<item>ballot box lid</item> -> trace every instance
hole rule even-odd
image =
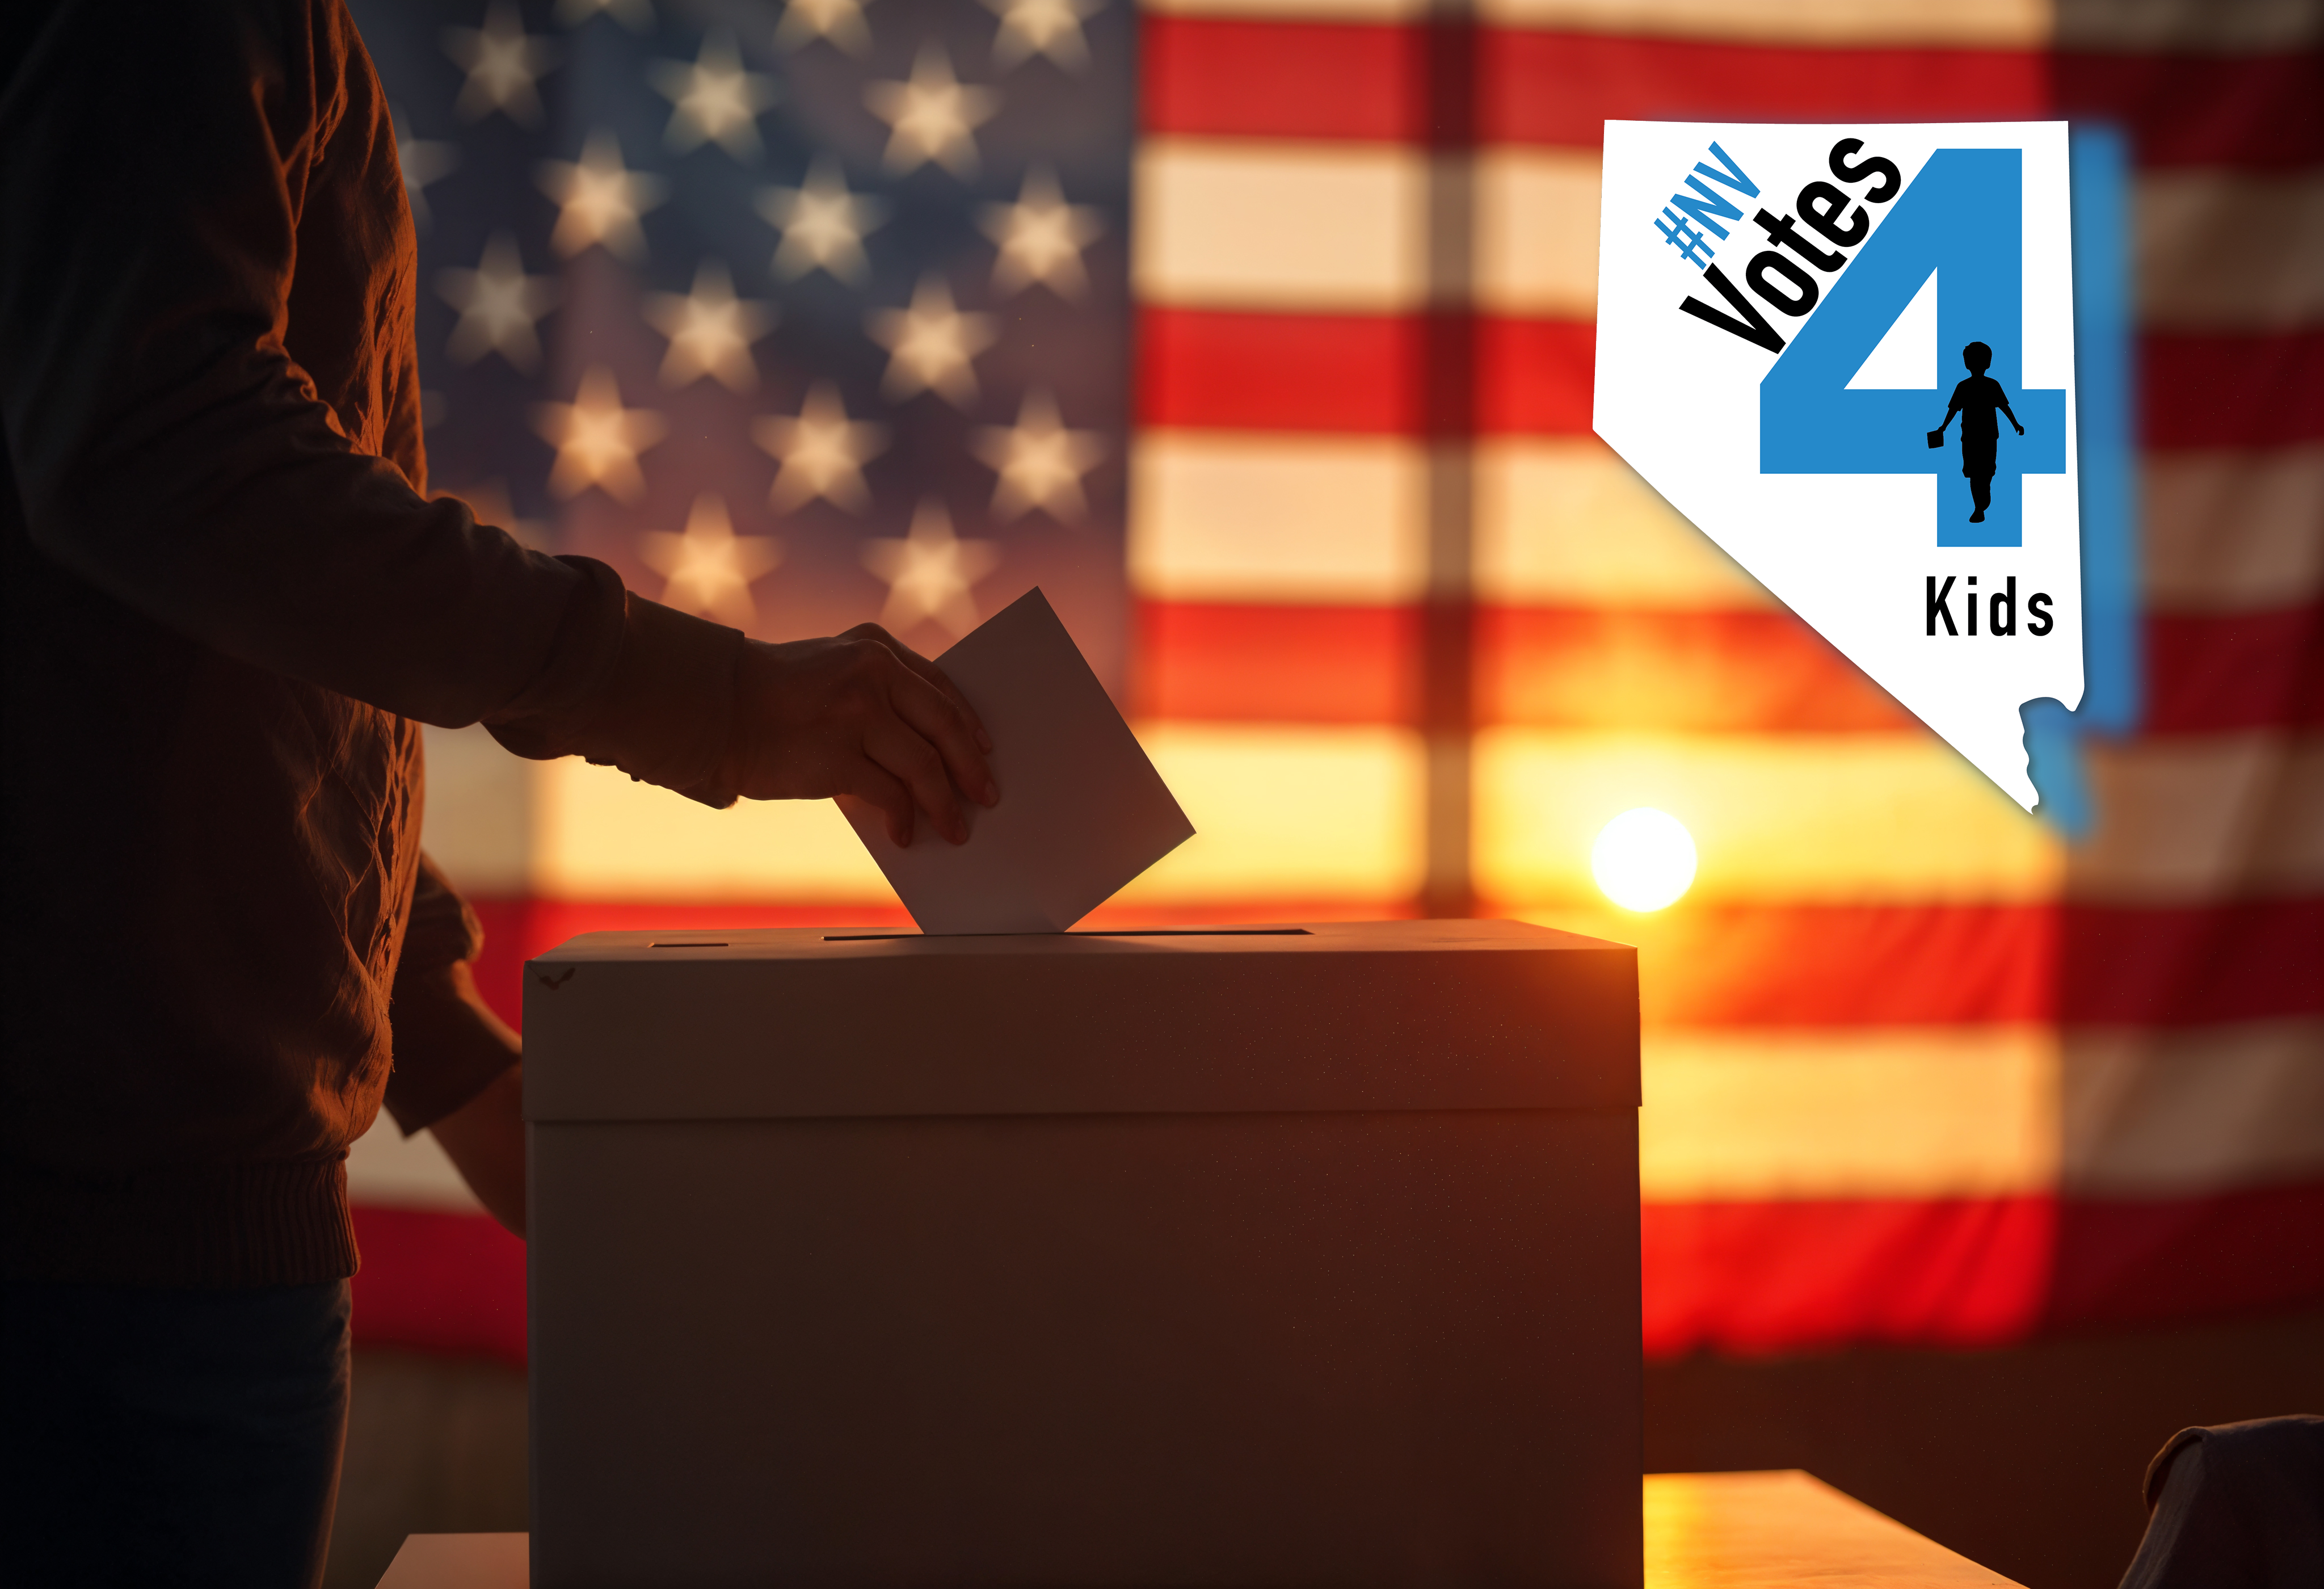
[[[967,937],[849,929],[753,928],[585,934],[528,963],[525,971],[525,1113],[532,1121],[1636,1107],[1638,1101],[1638,1003],[1633,948],[1513,921],[1443,920]]]

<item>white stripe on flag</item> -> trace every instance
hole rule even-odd
[[[1478,14],[1488,24],[1615,34],[1684,35],[1724,42],[1825,45],[1979,46],[1990,48],[2039,48],[2049,37],[2052,7],[2043,0],[1480,0]],[[1314,23],[1421,22],[1438,9],[1428,0],[1146,0],[1143,9],[1166,14]]]
[[[562,900],[669,903],[771,902],[804,904],[892,903],[894,896],[848,826],[829,801],[747,801],[718,813],[577,759],[533,763],[510,757],[478,729],[429,735],[438,767],[463,756],[486,767],[497,757],[515,776],[497,782],[471,777],[467,786],[491,799],[434,800],[422,840],[458,885],[475,892]],[[1139,735],[1198,829],[1197,836],[1129,889],[1125,900],[1157,904],[1264,898],[1384,903],[1410,897],[1421,876],[1422,756],[1416,736],[1394,727],[1148,723]]]
[[[2324,1176],[2324,1023],[2309,1019],[2186,1030],[2056,1030],[2033,1025],[1911,1028],[1651,1029],[1642,1038],[1641,1182],[1646,1197],[1662,1201],[2004,1195],[2051,1188],[2092,1196],[2178,1198]]]
[[[1414,308],[1425,300],[1428,271],[1425,160],[1418,152],[1399,146],[1157,137],[1141,141],[1137,160],[1132,278],[1136,296],[1148,303],[1322,312],[1388,313]]]
[[[1411,313],[1432,297],[1426,156],[1415,147],[1385,143],[1159,137],[1140,144],[1135,283],[1141,300],[1157,304],[1309,312]],[[1473,259],[1446,256],[1434,261],[1438,298],[1466,298],[1459,284],[1473,272],[1474,299],[1489,311],[1543,318],[1585,319],[1594,314],[1600,160],[1594,150],[1510,148],[1480,150],[1471,162],[1475,215]]]
[[[1416,599],[1426,587],[1425,463],[1416,446],[1383,439],[1147,430],[1139,435],[1134,464],[1128,561],[1134,589],[1164,599],[1398,603]]]
[[[2030,902],[2055,897],[2064,864],[2060,841],[1930,733],[1657,735],[1494,728],[1476,736],[1477,873],[1481,892],[1514,906],[1600,897],[1591,872],[1591,849],[1607,821],[1637,806],[1665,809],[1689,828],[1700,863],[1691,898],[1705,901],[1833,903]]]
[[[2295,50],[2324,40],[2324,8],[2309,0],[2066,0],[2057,5],[2056,44],[2062,50],[2119,52],[2260,53]]]
[[[2135,202],[2137,250],[2134,272],[2142,324],[2148,328],[2263,330],[2304,328],[2324,321],[2324,174],[2310,171],[2290,176],[2249,174],[2211,170],[2188,170],[2151,173],[2137,181]]]
[[[2039,49],[2049,40],[2052,7],[2043,0],[1480,0],[1480,14],[1499,25],[1599,33],[1680,37],[1744,44],[1871,47],[1975,47],[1993,49]]]
[[[2075,1030],[2067,1034],[2062,1073],[2063,1183],[2068,1189],[2099,1196],[2169,1197],[2287,1179],[2324,1178],[2324,1022],[2308,1019],[2181,1030]]]
[[[1502,604],[1695,610],[1763,610],[1776,605],[1761,586],[1594,438],[1481,442],[1476,449],[1474,579],[1480,598]]]
[[[421,845],[461,892],[483,897],[518,897],[531,889],[533,774],[538,766],[504,750],[482,725],[460,729],[424,728],[425,784]]]
[[[1443,254],[1430,271],[1425,154],[1415,146],[1327,141],[1217,139],[1183,136],[1149,139],[1140,147],[1135,282],[1141,300],[1157,304],[1304,312],[1411,313],[1430,301],[1469,299],[1491,314],[1582,320],[1595,314],[1600,161],[1595,150],[1499,146],[1479,150],[1472,162],[1475,208],[1472,258]],[[2135,182],[2136,281],[2141,324],[2153,329],[2269,330],[2304,328],[2324,320],[2324,179],[2310,172],[2285,178],[2203,169],[2145,173]]]
[[[2052,44],[2069,50],[2132,52],[2262,52],[2298,49],[2324,39],[2324,9],[2307,0],[1480,0],[1479,15],[1490,24],[1614,34],[1693,37],[1713,42],[1867,48],[1950,47],[2032,51]],[[1145,0],[1143,10],[1167,14],[1314,23],[1416,23],[1436,11],[1430,0]]]
[[[2049,1190],[2058,1174],[2058,1036],[2048,1027],[2010,1025],[1914,1028],[1657,1030],[1641,1039],[1640,1187],[1646,1200],[1661,1202],[2000,1196]]]
[[[835,806],[828,801],[746,801],[718,812],[607,768],[570,757],[540,764],[533,775],[534,827],[531,893],[548,899],[657,901],[774,901],[788,903],[892,901],[893,892]]]
[[[1146,596],[1192,601],[1295,601],[1392,604],[1418,599],[1426,584],[1426,457],[1421,444],[1401,439],[1156,430],[1142,432],[1136,447],[1129,560],[1133,587]],[[1504,604],[1697,610],[1765,610],[1775,604],[1763,588],[1594,438],[1482,441],[1474,449],[1474,587],[1481,599]]]
[[[2250,894],[2278,895],[2324,889],[2324,736],[2250,732],[2091,743],[2088,761],[2097,821],[2093,833],[2071,853],[2065,885],[2068,896],[2084,901],[2130,903],[2194,902]]]
[[[1197,831],[1193,837],[1126,889],[1120,897],[1126,904],[1177,904],[1254,898],[1379,903],[1404,900],[1417,892],[1423,872],[1424,753],[1416,734],[1391,727],[1149,723],[1139,725],[1139,738]]]
[[[1595,150],[1490,148],[1480,152],[1475,163],[1475,299],[1480,307],[1490,312],[1545,319],[1588,319],[1594,317],[1599,250],[1600,161]]]
[[[1637,805],[1668,809],[1691,829],[1701,855],[1694,899],[1746,902],[2030,901],[2056,897],[2142,904],[2187,903],[2324,888],[2324,737],[2250,734],[2173,737],[2091,748],[2098,829],[2068,856],[2049,828],[2021,812],[1932,735],[1917,733],[1657,735],[1494,728],[1477,736],[1477,862],[1482,892],[1511,907],[1598,900],[1588,855],[1604,822]],[[423,842],[463,889],[556,899],[886,902],[890,893],[845,823],[826,802],[750,802],[719,814],[577,760],[524,764],[474,731],[429,735],[438,781]],[[1146,723],[1139,732],[1204,835],[1141,884],[1132,897],[1176,901],[1296,895],[1378,901],[1405,897],[1418,866],[1419,747],[1402,729]],[[463,758],[507,763],[490,775],[446,776]]]
[[[2201,452],[2149,456],[2144,464],[2141,532],[2146,601],[2152,610],[2203,612],[2295,605],[2324,597],[2324,445],[2257,452]]]

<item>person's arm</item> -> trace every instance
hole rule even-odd
[[[39,551],[145,615],[232,657],[438,725],[573,710],[612,673],[625,636],[619,580],[526,550],[451,499],[427,502],[393,463],[355,445],[286,346],[300,213],[325,167],[377,190],[368,213],[350,218],[375,257],[409,248],[408,224],[395,197],[392,134],[343,106],[319,104],[333,51],[360,47],[316,23],[327,7],[218,1],[141,9],[128,26],[115,6],[69,0],[46,8],[0,92],[0,411],[27,532]]]
[[[521,1239],[526,1234],[526,1142],[522,1110],[521,1059],[502,1071],[469,1101],[429,1127],[468,1187],[496,1221]],[[455,978],[478,1040],[505,1045],[511,1050],[521,1049],[521,1039],[475,998],[466,964],[455,969]]]
[[[2005,391],[1997,383],[1995,387],[1997,404],[2001,412],[2008,417],[2016,434],[2021,436],[2024,434],[2024,427],[2016,419],[2011,408]]]
[[[524,1230],[524,1142],[521,1120],[521,1039],[484,1003],[469,967],[483,946],[478,920],[430,859],[421,855],[389,1007],[393,1056],[383,1104],[404,1136],[431,1129],[477,1198],[503,1225],[521,1236]]]
[[[1955,413],[1960,411],[1962,406],[1962,389],[1966,383],[1957,383],[1951,394],[1944,418],[1937,429],[1937,433],[1941,435],[1945,431]]]
[[[747,643],[741,633],[635,597],[604,563],[532,553],[449,498],[429,502],[393,463],[355,444],[286,346],[300,217],[310,189],[358,196],[335,221],[375,258],[412,256],[392,133],[342,7],[220,0],[141,9],[126,28],[114,5],[60,0],[30,21],[10,21],[0,89],[0,412],[26,533],[39,551],[134,609],[226,655],[438,726],[484,722],[509,749],[535,759],[577,753],[706,800],[853,792],[882,806],[908,836],[915,802],[950,836],[963,831],[952,787],[973,793],[989,783],[971,715],[892,642],[844,642],[863,653],[835,685],[815,657]],[[752,742],[779,736],[812,767],[775,769]],[[372,334],[410,338],[391,312]]]

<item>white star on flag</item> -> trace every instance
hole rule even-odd
[[[863,14],[864,0],[790,0],[779,23],[773,38],[778,46],[792,51],[822,37],[849,53],[860,56],[869,51],[872,39]]]
[[[1081,253],[1104,231],[1097,208],[1066,204],[1053,171],[1038,162],[1028,168],[1016,204],[982,206],[980,225],[999,247],[992,278],[995,290],[1008,296],[1038,281],[1066,299],[1079,299],[1088,285]]]
[[[542,162],[537,168],[537,184],[561,207],[550,240],[552,248],[562,257],[570,257],[600,244],[618,257],[633,262],[645,255],[645,244],[638,217],[660,204],[667,186],[659,177],[626,169],[616,134],[601,127],[589,134],[578,162]]]
[[[958,177],[973,176],[979,163],[973,131],[997,114],[1001,97],[996,91],[959,83],[944,47],[932,40],[921,47],[908,81],[877,80],[864,87],[865,104],[892,128],[884,158],[888,169],[900,175],[933,160]]]
[[[973,448],[978,457],[999,475],[991,506],[1004,522],[1038,507],[1064,523],[1085,518],[1088,505],[1080,480],[1103,457],[1105,449],[1099,432],[1067,430],[1063,426],[1056,401],[1047,391],[1037,387],[1026,393],[1015,427],[979,427],[974,432]]]
[[[543,111],[537,88],[537,79],[555,67],[558,51],[553,41],[525,33],[519,7],[509,0],[490,0],[479,28],[447,27],[440,33],[443,51],[467,73],[454,106],[463,120],[475,121],[499,111],[527,129],[542,125]]]
[[[548,484],[551,494],[567,500],[595,485],[622,503],[634,502],[643,494],[644,485],[636,457],[662,439],[667,430],[658,411],[622,408],[616,379],[607,367],[593,365],[580,379],[575,402],[536,404],[535,429],[558,450]]]
[[[982,0],[985,7],[1002,17],[993,47],[994,64],[1004,71],[1039,53],[1069,70],[1086,67],[1090,56],[1081,22],[1103,9],[1103,0]]]
[[[653,293],[648,296],[644,318],[670,341],[659,374],[665,386],[682,387],[707,374],[735,393],[748,393],[758,384],[758,369],[749,349],[774,326],[777,317],[763,301],[738,300],[733,293],[730,273],[722,261],[706,258],[698,266],[690,294]]]
[[[423,191],[427,186],[458,167],[459,149],[452,143],[420,140],[410,136],[408,118],[399,110],[392,113],[399,166],[408,204],[417,230],[426,231],[433,220]]]
[[[600,13],[611,15],[625,29],[632,32],[643,32],[653,25],[654,18],[650,0],[558,0],[555,16],[559,23],[567,27],[577,27]]]
[[[908,309],[875,309],[866,316],[868,334],[892,355],[882,384],[883,393],[897,402],[931,389],[958,408],[975,399],[979,390],[971,360],[997,339],[993,316],[957,311],[947,282],[932,272],[921,278]]]
[[[751,584],[781,563],[780,541],[769,536],[736,537],[724,499],[711,493],[696,496],[682,533],[645,532],[641,555],[647,565],[666,577],[660,602],[681,611],[701,614],[739,628],[747,628],[757,617]]]
[[[736,160],[755,160],[764,150],[756,118],[777,101],[773,78],[743,70],[733,35],[715,30],[705,37],[695,64],[663,60],[651,64],[650,76],[655,89],[675,106],[663,136],[666,147],[674,152],[687,152],[706,142],[715,142]]]
[[[1000,553],[992,541],[955,539],[949,513],[939,499],[923,497],[905,538],[875,538],[864,542],[860,553],[866,567],[890,587],[880,622],[899,633],[926,619],[940,624],[957,638],[976,626],[979,615],[971,590],[1000,562]]]
[[[495,351],[518,371],[529,374],[539,365],[541,350],[535,323],[558,304],[561,291],[555,277],[526,275],[513,235],[503,230],[488,237],[476,269],[448,267],[438,272],[438,294],[460,313],[447,346],[447,356],[459,365],[469,365]]]
[[[761,190],[756,200],[759,212],[782,234],[770,267],[779,279],[790,282],[821,267],[835,279],[859,283],[868,273],[868,258],[862,245],[863,235],[883,224],[886,207],[877,199],[851,194],[837,160],[818,155],[799,188],[770,187]]]
[[[818,497],[858,514],[868,510],[872,499],[862,474],[863,464],[887,448],[888,428],[875,422],[849,420],[835,384],[821,380],[807,390],[799,416],[767,415],[753,420],[752,434],[759,446],[781,462],[770,493],[770,504],[786,513]]]

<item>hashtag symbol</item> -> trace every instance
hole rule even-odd
[[[1654,224],[1671,245],[1680,250],[1683,259],[1692,264],[1709,265],[1715,247],[1705,236],[1666,206],[1662,213],[1666,219],[1659,219]]]

